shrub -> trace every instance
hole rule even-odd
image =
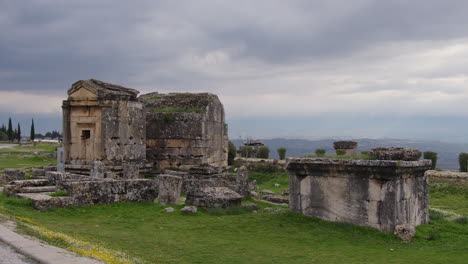
[[[259,148],[257,154],[257,158],[266,159],[270,158],[269,157],[269,148],[266,146],[262,146],[260,147]]]
[[[437,154],[436,152],[428,151],[427,151],[423,153],[423,157],[424,159],[428,159],[432,160],[432,167],[430,168],[434,169],[436,168],[437,160],[438,159]]]
[[[337,149],[336,151],[336,155],[341,156],[346,154],[346,150],[342,149]]]
[[[228,165],[233,165],[235,157],[236,157],[237,150],[235,146],[232,141],[229,141],[228,152]]]
[[[316,149],[315,152],[316,155],[320,157],[325,155],[326,151],[325,149]]]
[[[460,153],[459,156],[459,161],[460,171],[465,172],[467,172],[468,153]]]
[[[363,155],[368,156],[369,152],[370,151],[361,151],[361,155]]]
[[[286,153],[287,149],[285,148],[278,148],[277,150],[279,157],[280,160],[284,160],[286,156]]]
[[[253,148],[250,146],[245,146],[243,147],[242,148],[242,153],[243,157],[248,158],[250,158],[252,156]]]

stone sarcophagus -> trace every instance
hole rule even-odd
[[[396,225],[407,225],[416,226],[427,222],[429,218],[428,178],[423,173],[431,167],[431,160],[406,161],[384,160],[346,160],[315,158],[299,158],[288,160],[287,169],[290,175],[290,209],[296,212],[330,221],[347,222],[363,226],[370,226],[386,232],[393,232]]]

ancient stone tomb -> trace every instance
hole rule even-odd
[[[167,94],[151,93],[137,97],[137,90],[103,82],[94,79],[76,81],[68,91],[68,99],[63,102],[63,140],[65,171],[103,178],[142,178],[144,173],[154,168],[163,169],[169,167],[185,169],[200,165],[227,166],[227,153],[228,139],[223,106],[216,95],[205,93],[198,94],[186,93],[175,93]]]
[[[143,109],[143,104],[137,101],[138,91],[92,79],[75,82],[68,91],[68,100],[63,101],[63,142],[65,161],[67,171],[88,174],[99,177],[114,178],[138,178],[139,168],[146,159],[146,124]]]
[[[386,160],[347,160],[316,158],[297,158],[290,159],[287,168],[290,175],[290,209],[296,212],[330,221],[347,222],[359,225],[374,227],[382,231],[393,232],[396,225],[405,225],[416,226],[427,222],[429,218],[428,178],[423,173],[431,167],[431,160],[406,161]]]

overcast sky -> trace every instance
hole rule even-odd
[[[166,92],[175,91],[210,92],[218,94],[225,107],[232,137],[292,137],[311,138],[335,136],[342,137],[395,137],[452,140],[468,140],[468,66],[468,1],[413,0],[409,1],[354,0],[350,1],[268,0],[119,1],[115,0],[0,0],[0,118],[15,117],[19,120],[37,116],[53,129],[60,128],[61,101],[66,97],[66,91],[76,80],[93,78],[138,89],[143,93],[153,91]]]

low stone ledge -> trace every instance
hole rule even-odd
[[[445,178],[450,179],[456,179],[468,181],[468,173],[466,172],[446,171],[433,170],[430,170],[426,171],[425,175],[429,177]]]

